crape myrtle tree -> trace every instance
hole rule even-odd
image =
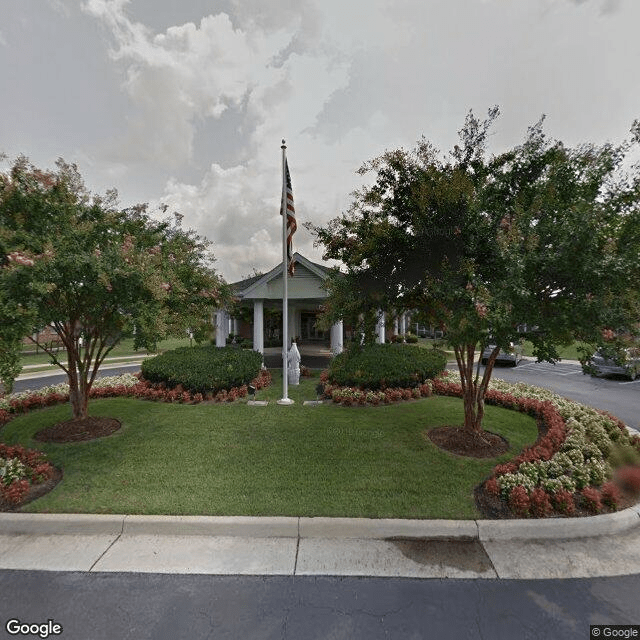
[[[20,156],[7,173],[0,173],[0,341],[8,350],[3,359],[8,373],[22,338],[27,338],[44,350],[68,376],[73,419],[86,418],[89,393],[103,360],[125,335],[135,334],[135,347],[150,347],[157,339],[170,335],[184,335],[187,329],[196,330],[211,319],[212,308],[224,304],[229,295],[227,286],[216,274],[207,251],[207,243],[193,232],[180,229],[180,216],[160,221],[152,219],[145,204],[119,210],[114,191],[102,196],[92,195],[85,187],[76,167],[59,160],[55,171],[41,171]],[[65,349],[56,353],[45,343],[39,341],[38,334],[46,325],[52,327]]]
[[[637,322],[640,263],[639,211],[640,191],[639,166],[629,166],[628,156],[640,140],[640,123],[634,123],[631,139],[618,146],[586,144],[573,149],[545,137],[542,120],[530,128],[522,145],[490,157],[484,149],[491,126],[499,111],[493,107],[484,121],[469,113],[459,135],[460,143],[445,157],[423,138],[412,151],[394,150],[364,164],[359,173],[373,178],[368,185],[355,192],[351,209],[322,227],[310,227],[326,257],[342,261],[344,268],[329,278],[328,323],[340,317],[363,317],[374,308],[392,310],[417,310],[424,320],[445,330],[461,375],[466,429],[481,433],[485,395],[499,351],[525,336],[532,341],[537,360],[555,362],[558,358],[557,347],[576,339],[595,342],[608,331]],[[488,345],[495,345],[483,372],[476,360],[478,351]]]

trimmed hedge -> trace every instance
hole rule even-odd
[[[182,347],[143,361],[141,368],[143,378],[152,383],[163,383],[172,388],[180,385],[187,391],[202,394],[227,390],[249,384],[259,373],[262,363],[262,356],[259,352],[230,347],[218,348],[210,344],[192,347]]]
[[[328,379],[333,384],[374,390],[395,387],[411,388],[418,386],[428,379],[432,379],[445,369],[447,361],[446,353],[438,350],[427,350],[403,344],[376,344],[363,347],[353,347],[335,357],[331,362],[328,373]]]

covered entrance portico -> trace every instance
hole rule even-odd
[[[240,310],[232,318],[226,309],[218,310],[216,320],[216,345],[224,346],[230,333],[252,341],[253,349],[265,355],[265,348],[282,347],[282,316],[283,278],[282,263],[265,274],[231,284]],[[313,346],[313,351],[327,349],[334,355],[343,351],[343,325],[341,321],[332,326],[329,332],[318,328],[317,320],[328,293],[322,288],[330,270],[325,266],[311,262],[299,253],[294,253],[296,265],[294,275],[288,279],[288,325],[289,345],[294,338],[304,357],[305,345]]]

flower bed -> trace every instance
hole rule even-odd
[[[0,510],[4,510],[5,506],[11,507],[20,504],[33,486],[41,484],[53,477],[54,469],[47,461],[45,456],[42,452],[26,449],[20,446],[10,446],[0,443]]]
[[[183,389],[179,386],[175,388],[168,388],[163,384],[154,384],[131,374],[99,378],[94,382],[90,394],[91,398],[115,397],[124,396],[159,401],[181,403],[194,403],[206,401],[221,402],[231,402],[248,394],[248,387],[244,386],[207,394],[192,393]],[[6,423],[16,414],[24,413],[32,409],[60,404],[69,400],[69,387],[67,383],[62,383],[35,390],[29,390],[0,398],[0,426]],[[267,370],[261,370],[257,377],[251,382],[258,390],[271,384],[271,373]]]
[[[367,404],[375,406],[382,404],[389,404],[403,400],[418,399],[424,397],[429,397],[432,393],[430,383],[425,383],[416,387],[408,388],[387,388],[383,390],[374,391],[352,387],[335,387],[326,383],[324,387],[323,397],[344,406],[359,405],[361,406]]]
[[[512,461],[495,467],[490,477],[484,484],[484,489],[509,507],[510,511],[518,517],[542,517],[552,515],[574,515],[577,509],[591,513],[617,510],[623,493],[640,493],[640,435],[631,434],[620,420],[609,414],[564,398],[548,390],[519,383],[513,384],[497,380],[491,382],[485,398],[486,403],[523,411],[538,417],[542,424],[542,433],[537,442],[525,449]],[[460,396],[462,391],[457,374],[449,372],[433,382],[434,393]]]

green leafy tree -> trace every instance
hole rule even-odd
[[[36,338],[32,338],[68,376],[73,418],[86,418],[89,393],[100,365],[125,334],[135,332],[135,347],[150,347],[157,339],[170,335],[184,335],[187,328],[195,329],[210,321],[212,307],[224,304],[228,296],[227,287],[216,275],[207,252],[207,244],[193,232],[181,230],[180,219],[158,221],[151,218],[145,205],[120,210],[117,206],[115,191],[100,197],[88,192],[75,166],[58,161],[56,171],[41,171],[21,156],[0,179],[0,339],[6,344],[14,344],[17,337],[31,337],[47,326],[52,327],[65,349],[57,354]]]
[[[592,342],[606,327],[627,326],[638,313],[640,171],[624,164],[629,152],[639,141],[640,123],[634,123],[632,139],[619,146],[588,144],[571,150],[558,141],[549,141],[543,133],[542,120],[530,128],[524,143],[503,153],[488,157],[485,148],[491,126],[499,111],[494,107],[482,122],[470,112],[459,134],[460,143],[445,157],[423,138],[413,151],[393,150],[363,165],[360,175],[374,174],[374,181],[355,193],[351,209],[322,227],[311,227],[327,258],[341,260],[347,273],[334,272],[329,281],[328,322],[345,315],[367,314],[375,304],[378,309],[418,310],[422,319],[445,330],[454,350],[462,382],[466,429],[482,432],[485,394],[499,351],[525,336],[532,340],[538,360],[557,361],[557,347],[576,338]],[[476,358],[477,351],[490,343],[495,346],[482,373]],[[524,334],[517,330],[526,324],[529,330]],[[349,298],[346,290],[359,292]]]

